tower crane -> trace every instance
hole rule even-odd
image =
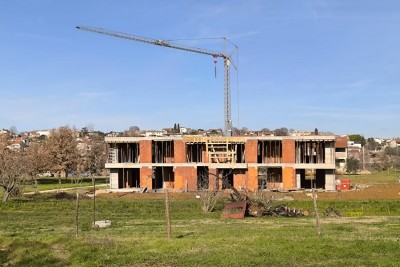
[[[177,49],[201,54],[213,56],[215,58],[222,58],[224,62],[224,136],[232,136],[231,104],[230,87],[230,68],[231,62],[236,70],[236,67],[231,58],[233,53],[237,50],[237,46],[235,44],[233,51],[229,54],[222,52],[199,48],[192,47],[184,45],[178,44],[163,40],[150,38],[128,34],[122,33],[101,28],[90,27],[84,26],[78,26],[75,28],[82,30],[108,35],[133,41],[136,41],[154,45]]]

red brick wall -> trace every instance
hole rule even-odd
[[[234,186],[237,190],[246,189],[247,189],[247,181],[248,177],[247,172],[243,174],[242,173],[238,174],[234,174]]]
[[[141,140],[139,144],[140,154],[140,163],[151,163],[152,161],[152,152],[151,147],[152,149],[152,144],[151,140]]]
[[[247,140],[245,146],[245,162],[248,163],[257,163],[257,147],[258,141],[256,140]]]
[[[287,168],[283,168],[283,188],[295,188],[296,186],[296,178],[295,171],[294,169],[290,167],[285,167]]]
[[[249,167],[248,170],[248,177],[247,188],[249,191],[253,191],[253,192],[258,190],[258,171],[256,167]]]
[[[152,179],[150,178],[152,174],[152,168],[146,167],[142,167],[140,170],[140,187],[143,188],[147,186],[148,190],[151,190],[152,188]],[[146,183],[147,180],[147,185]]]
[[[174,173],[175,171],[175,178],[174,189],[179,190],[185,190],[186,188],[186,180],[188,183],[188,190],[191,191],[196,191],[197,189],[197,170],[193,167],[176,167]]]
[[[181,140],[175,140],[174,143],[174,162],[177,163],[185,163],[186,161],[186,147],[185,143]]]
[[[210,167],[209,172],[209,189],[211,190],[215,190],[216,188],[216,176],[217,170],[215,169],[211,169]]]
[[[285,163],[295,163],[295,140],[291,139],[285,139],[283,140],[282,141],[282,162]]]

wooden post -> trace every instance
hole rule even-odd
[[[79,206],[79,194],[77,191],[76,196],[76,230],[75,232],[77,238],[78,236],[78,222]]]
[[[321,237],[321,233],[320,224],[319,216],[318,212],[317,203],[315,189],[313,186],[312,188],[313,202],[315,215],[316,217],[316,226],[317,234],[320,238]]]
[[[95,224],[96,220],[96,195],[95,180],[94,176],[92,176],[93,192],[93,226],[97,225]]]
[[[168,188],[165,188],[165,203],[166,221],[166,225],[167,239],[170,239],[171,237],[171,230],[170,213],[170,204],[169,197]]]

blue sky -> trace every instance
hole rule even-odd
[[[392,137],[400,135],[400,0],[291,0],[239,0],[219,1],[212,0],[144,1],[93,0],[71,1],[41,0],[0,1],[0,129],[16,126],[19,131],[52,128],[67,125],[79,129],[88,125],[102,131],[122,131],[135,124],[142,129],[158,129],[178,124],[193,128],[223,128],[223,66],[221,58],[217,64],[217,78],[214,77],[214,59],[209,56],[160,47],[79,30],[74,27],[82,24],[156,39],[171,40],[194,47],[224,51],[223,41],[214,37],[227,37],[240,48],[233,56],[239,71],[231,70],[232,118],[234,127],[254,129],[287,127],[299,130],[311,130],[328,131],[340,134],[360,133],[367,137]],[[228,45],[226,51],[233,48]]]

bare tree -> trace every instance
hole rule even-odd
[[[30,177],[30,178],[34,180],[35,186],[35,190],[37,190],[38,183],[37,182],[37,178],[38,174],[42,173],[49,170],[50,166],[49,162],[50,162],[49,154],[44,145],[45,144],[37,143],[30,143],[29,147],[27,147],[26,151],[26,155],[27,173]]]
[[[19,192],[19,187],[26,178],[26,159],[23,151],[13,151],[8,149],[3,146],[0,150],[0,186],[4,191],[4,195],[2,201],[4,204],[8,200],[10,196]]]
[[[61,127],[51,131],[47,144],[47,148],[49,152],[50,157],[53,168],[53,170],[60,171],[61,173],[65,173],[65,176],[74,171],[75,171],[78,157],[77,144],[74,130],[73,130],[68,127]]]
[[[200,198],[202,202],[202,210],[205,212],[210,212],[214,210],[216,205],[218,201],[221,197],[223,193],[220,189],[233,187],[228,182],[228,176],[232,173],[232,169],[231,171],[227,173],[217,172],[216,174],[205,171],[198,179],[198,187]]]

